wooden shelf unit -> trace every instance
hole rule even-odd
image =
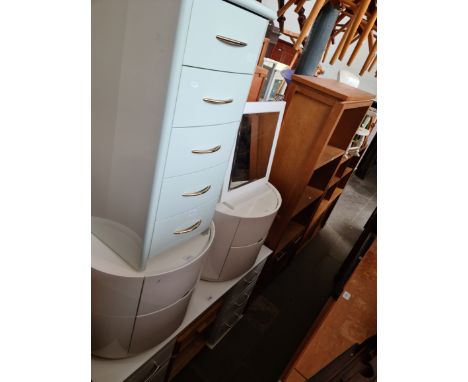
[[[313,237],[325,223],[339,198],[357,163],[360,158],[344,156],[346,151],[369,107],[373,101],[374,95],[346,85],[334,80],[298,75],[294,75],[286,91],[285,98],[287,103],[270,176],[270,181],[280,192],[283,202],[265,243],[275,252],[269,261],[273,261],[278,252],[284,255],[284,248],[294,248],[295,252]],[[297,245],[297,240],[302,234],[301,242]]]
[[[313,202],[321,197],[323,193],[323,191],[314,187],[310,186],[306,186],[306,187],[292,215],[296,215],[305,208],[309,206]]]
[[[278,246],[277,251],[278,252],[279,252],[284,249],[287,245],[297,239],[300,235],[304,233],[306,228],[305,226],[298,223],[293,220],[291,220]]]
[[[327,198],[323,198],[312,220],[311,225],[312,225],[318,220],[319,220],[326,211],[338,198],[341,194],[343,190],[339,188],[335,188],[331,194],[330,198],[326,199]]]
[[[323,150],[320,155],[316,165],[315,169],[317,169],[327,164],[335,159],[339,157],[342,157],[345,151],[345,150],[340,149],[330,145],[327,145]]]

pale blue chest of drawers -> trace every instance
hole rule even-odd
[[[253,0],[233,0],[229,2],[218,0],[92,0],[92,208],[92,233],[137,269],[144,269],[149,258],[206,230],[210,225],[219,196],[227,166],[268,22],[275,17],[274,12]]]

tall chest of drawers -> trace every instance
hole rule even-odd
[[[136,269],[144,269],[148,259],[209,229],[231,153],[268,22],[276,14],[254,0],[233,0],[229,2],[220,0],[92,0],[92,232]]]

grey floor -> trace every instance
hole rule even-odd
[[[250,305],[243,318],[213,350],[206,348],[199,353],[173,381],[180,382],[276,382],[279,378],[329,296],[333,283],[333,278],[361,232],[364,225],[377,205],[376,167],[372,166],[364,181],[353,174],[326,225],[307,247],[297,254],[290,266],[262,291]]]

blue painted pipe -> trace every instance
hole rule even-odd
[[[330,1],[322,7],[312,27],[310,34],[309,34],[307,43],[295,71],[295,74],[306,75],[314,75],[317,67],[320,61],[339,14],[339,10],[334,7]]]

